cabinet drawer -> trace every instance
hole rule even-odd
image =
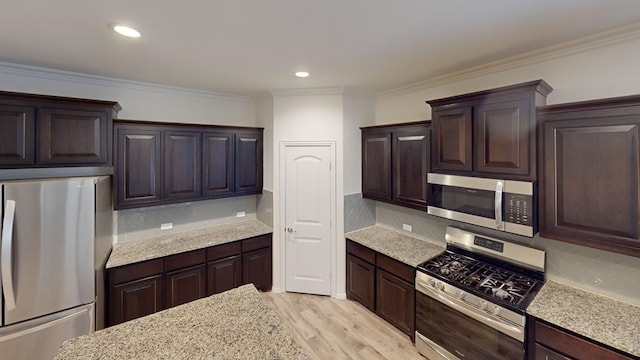
[[[210,261],[225,258],[230,256],[237,255],[241,253],[241,241],[237,241],[230,243],[216,246],[208,248],[206,256],[208,261]]]
[[[166,271],[172,271],[178,269],[184,268],[189,266],[201,264],[205,263],[206,253],[204,249],[201,250],[191,251],[190,252],[173,255],[166,258]]]
[[[377,254],[376,264],[379,268],[383,269],[392,274],[412,284],[414,283],[415,275],[415,268],[405,264],[386,256],[381,254]]]
[[[242,241],[242,252],[246,252],[264,248],[271,246],[271,236],[270,234],[264,235]]]
[[[163,273],[163,266],[162,259],[161,258],[123,266],[112,269],[113,284],[118,284],[159,274]]]
[[[535,327],[535,334],[536,342],[542,344],[551,349],[567,355],[578,360],[585,359],[631,360],[631,358],[576,336],[540,322],[536,320]]]
[[[347,252],[352,254],[357,257],[366,261],[372,264],[375,264],[375,259],[376,255],[375,251],[372,250],[366,247],[352,241],[353,240],[347,240]]]

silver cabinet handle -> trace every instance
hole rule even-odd
[[[502,210],[503,188],[503,181],[498,181],[496,185],[495,194],[495,210],[496,228],[504,231],[504,226],[502,216]]]
[[[12,261],[13,226],[15,214],[15,206],[16,204],[14,200],[7,200],[3,222],[1,240],[1,258],[0,256],[3,290],[7,310],[11,310],[15,309],[15,295],[13,286]]]

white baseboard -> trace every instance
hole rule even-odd
[[[332,297],[339,300],[346,300],[346,293],[337,293]]]

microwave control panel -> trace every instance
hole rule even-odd
[[[505,196],[505,207],[506,214],[505,219],[507,222],[529,226],[533,225],[533,196],[506,193]]]

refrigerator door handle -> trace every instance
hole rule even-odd
[[[15,212],[15,200],[7,200],[6,202],[5,215],[3,221],[1,240],[1,256],[0,254],[2,281],[3,286],[2,286],[5,299],[5,303],[7,310],[11,310],[15,309],[15,295],[13,285],[12,243],[13,239],[13,228]]]

